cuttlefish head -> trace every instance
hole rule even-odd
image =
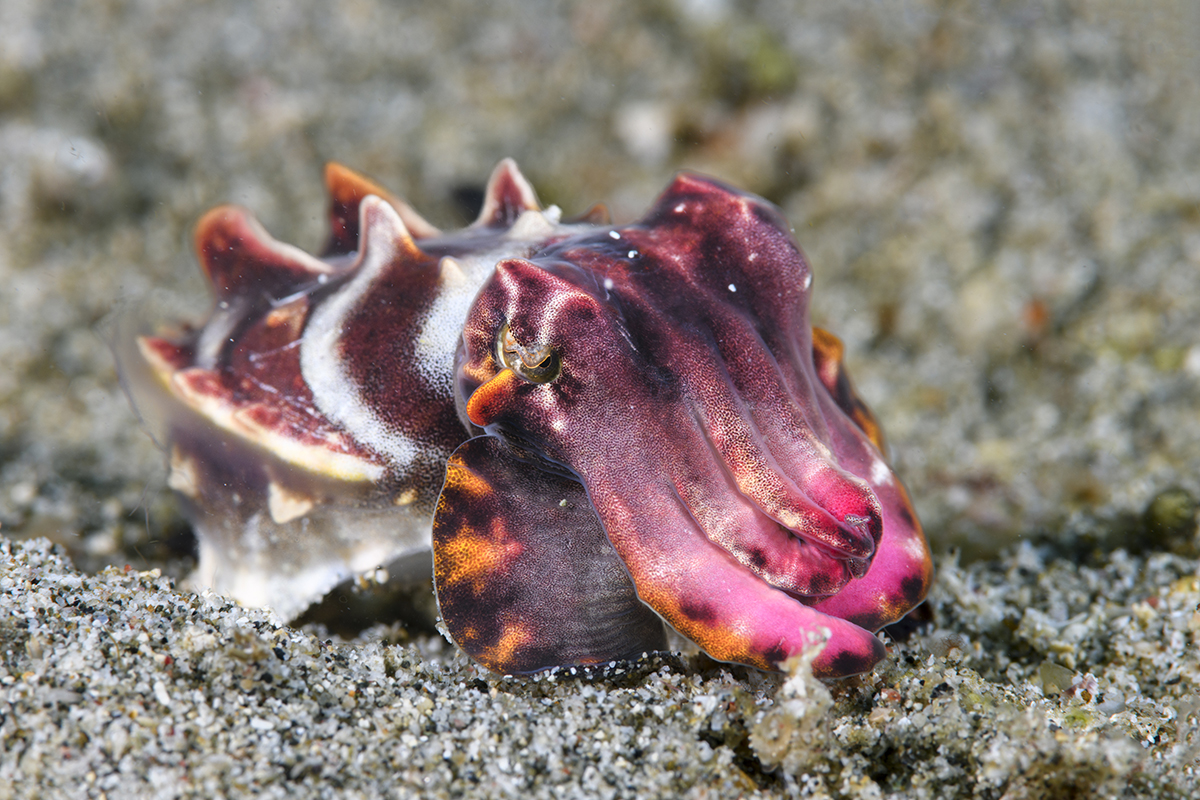
[[[503,260],[478,295],[466,322],[456,370],[459,413],[489,439],[469,441],[453,456],[434,525],[435,575],[444,617],[455,634],[454,612],[468,616],[455,640],[491,668],[509,672],[555,665],[525,663],[520,655],[542,647],[537,660],[563,661],[562,648],[542,646],[602,586],[616,597],[589,627],[637,649],[657,641],[639,616],[640,636],[622,636],[627,615],[645,606],[715,658],[771,669],[815,642],[826,643],[813,668],[827,677],[866,671],[882,656],[882,644],[870,633],[919,603],[928,582],[928,554],[905,495],[880,457],[878,429],[841,372],[840,342],[807,323],[810,270],[774,206],[707,179],[681,174],[639,223],[562,239],[527,257]],[[537,592],[512,588],[542,585],[548,557],[558,571],[605,574],[553,599],[541,617],[521,614]],[[901,589],[890,573],[878,587],[867,578],[883,544],[901,544],[915,557],[894,572],[922,577]],[[552,518],[557,494],[590,543],[576,555]],[[819,607],[857,584],[866,586],[831,615]],[[608,658],[613,651],[595,647],[573,660]],[[538,496],[553,481],[543,507],[520,496]],[[474,590],[473,606],[454,592]],[[472,607],[493,615],[483,626]]]

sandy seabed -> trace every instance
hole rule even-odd
[[[348,3],[14,0],[0,7],[0,548],[0,797],[678,797],[1188,797],[1200,794],[1200,687],[1196,512],[1200,486],[1200,111],[1192,76],[1200,73],[1200,8],[1192,3],[1040,2],[812,3],[663,0],[653,3],[445,2],[432,9],[371,0]],[[932,626],[891,645],[891,657],[870,675],[831,684],[729,668],[694,654],[654,654],[637,663],[515,681],[482,673],[435,634],[383,624],[344,639],[318,624],[284,628],[265,613],[173,588],[192,565],[186,528],[166,487],[162,457],[129,411],[104,340],[102,320],[130,305],[165,319],[202,318],[208,304],[189,245],[190,228],[209,206],[232,201],[250,208],[276,237],[315,250],[324,236],[320,165],[336,159],[379,180],[445,228],[464,222],[493,163],[513,155],[546,201],[573,213],[605,199],[619,221],[637,217],[678,168],[698,169],[763,195],[782,207],[815,269],[813,321],[843,336],[858,389],[880,418],[937,556]]]

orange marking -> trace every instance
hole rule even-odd
[[[299,338],[308,309],[308,299],[302,296],[293,301],[270,311],[264,319],[266,326],[272,328],[286,327],[286,335],[292,339]]]
[[[849,396],[851,408],[841,408],[863,432],[881,453],[886,452],[886,447],[882,429],[874,415],[856,393],[844,368],[844,345],[837,336],[821,328],[813,326],[812,331],[813,357],[814,365],[819,379],[840,406],[839,389],[844,387]]]
[[[639,598],[664,618],[676,631],[702,648],[709,656],[719,661],[745,664],[769,671],[776,670],[778,666],[769,662],[753,649],[749,632],[736,625],[731,625],[732,620],[718,619],[711,625],[696,621],[684,614],[676,597],[670,595],[664,590],[644,593],[639,591]]]
[[[505,408],[516,387],[522,382],[512,369],[507,368],[502,370],[492,379],[475,390],[467,402],[467,415],[476,426],[484,427],[496,418]]]
[[[882,429],[873,415],[859,400],[860,406],[850,414],[851,419],[855,422],[880,453],[886,453],[886,448]]]
[[[357,172],[335,162],[330,162],[325,165],[325,180],[329,193],[334,200],[349,205],[359,202],[368,195],[374,194],[386,200],[390,199],[390,193],[379,185]]]
[[[497,644],[492,647],[482,649],[476,657],[479,662],[492,671],[500,673],[509,672],[509,667],[514,661],[517,653],[534,641],[534,632],[517,623],[504,625],[504,630]]]
[[[823,383],[829,386],[835,385],[844,355],[844,346],[840,338],[830,332],[815,326],[812,329],[812,338],[816,365]]]
[[[477,596],[483,594],[493,575],[506,569],[524,550],[523,544],[507,537],[502,521],[494,520],[490,531],[480,534],[464,529],[459,531],[435,551],[437,580],[448,589],[456,589],[459,584],[469,583],[472,591]]]
[[[462,495],[465,500],[470,501],[485,497],[492,494],[493,490],[490,484],[471,469],[465,466],[460,462],[452,458],[446,465],[447,472],[445,481],[444,492],[447,494]]]

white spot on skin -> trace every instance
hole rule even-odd
[[[603,284],[605,290],[612,290],[614,284],[612,278],[605,278]]]
[[[685,204],[680,202],[674,209],[674,213],[683,213],[685,210]]]
[[[314,506],[314,500],[310,497],[290,490],[275,481],[271,481],[268,486],[268,507],[271,517],[275,523],[282,525],[306,515]]]
[[[753,252],[749,254],[747,258],[749,262],[753,262],[757,259],[758,255],[756,252]]]
[[[737,289],[736,285],[732,283],[728,285],[728,290],[733,293],[736,293]]]
[[[923,562],[928,555],[925,543],[921,538],[914,535],[908,537],[904,544],[904,549],[914,564]]]
[[[891,485],[893,481],[891,470],[881,459],[874,459],[871,466],[870,479],[871,483],[878,485]]]
[[[620,234],[615,230],[609,230],[609,237],[615,240],[620,240]]]
[[[639,253],[635,250],[629,250],[627,256],[629,258],[635,258],[638,254]]]
[[[190,498],[194,499],[199,496],[199,480],[195,461],[183,453],[176,445],[171,451],[170,458],[170,470],[167,482],[168,487]]]

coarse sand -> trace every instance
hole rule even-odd
[[[808,2],[729,0],[439,2],[210,0],[3,0],[0,20],[0,798],[299,797],[877,797],[988,798],[1200,796],[1200,629],[1196,509],[1200,480],[1200,4],[1184,0]],[[546,202],[577,214],[602,199],[620,222],[636,218],[679,168],[696,169],[765,196],[782,208],[814,268],[813,321],[843,337],[856,387],[879,417],[936,555],[927,627],[889,637],[891,656],[868,676],[832,683],[730,668],[693,653],[653,654],[636,663],[515,680],[482,673],[436,633],[418,588],[415,613],[354,626],[339,612],[362,598],[340,594],[292,628],[267,614],[173,588],[194,565],[193,540],[166,485],[164,459],[128,408],[104,337],[114,314],[166,321],[203,319],[209,302],[191,251],[190,230],[205,209],[227,201],[248,207],[278,239],[317,251],[326,235],[320,168],[335,159],[378,180],[443,228],[469,220],[491,166],[512,155]]]

